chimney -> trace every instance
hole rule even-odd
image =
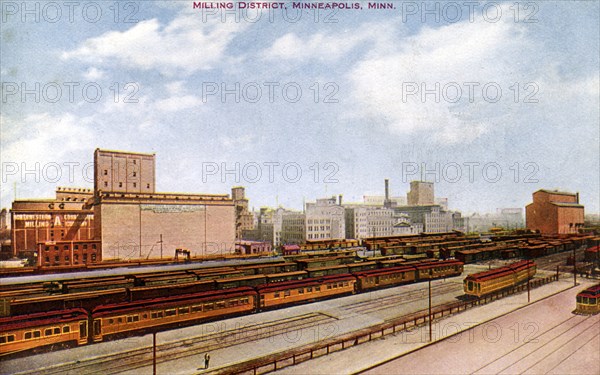
[[[579,192],[576,192],[576,203],[579,204]]]
[[[340,194],[338,196],[339,204],[341,207],[342,203],[342,194]]]
[[[385,179],[385,202],[389,201],[389,179]]]

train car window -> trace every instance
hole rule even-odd
[[[123,323],[123,318],[121,317],[120,316],[117,320],[119,324]]]
[[[195,305],[191,307],[191,311],[192,313],[201,312],[202,310],[202,305]]]
[[[207,304],[204,304],[204,310],[207,311],[214,310],[214,305],[211,303]]]
[[[589,304],[588,299],[587,297],[583,297],[583,304]]]
[[[41,331],[37,330],[35,331],[33,331],[33,337],[36,338],[40,338],[41,336]]]
[[[61,332],[61,331],[60,327],[56,327],[55,326],[54,331],[53,333],[56,334],[60,334]]]
[[[310,293],[312,292],[312,287],[307,287],[307,292]]]
[[[63,326],[62,332],[65,333],[69,333],[70,331],[70,326],[66,325],[68,326]]]
[[[300,294],[304,294],[304,290],[305,289],[301,288],[299,289],[298,290],[299,295]]]
[[[114,319],[108,319],[108,324],[113,324],[114,323]]]
[[[147,319],[148,317],[148,315],[147,314],[143,314],[142,317],[142,319]]]
[[[275,292],[274,294],[274,298],[279,298],[280,297],[280,293],[279,292]]]
[[[7,342],[7,337],[5,336],[0,336],[0,344],[3,344]]]
[[[221,309],[225,308],[225,302],[223,301],[218,302],[216,303],[216,307],[217,309]]]
[[[596,304],[596,298],[589,298],[589,304],[594,305]]]
[[[15,335],[8,335],[7,337],[7,341],[10,342],[14,342],[15,340]]]
[[[189,313],[189,307],[185,307],[183,308],[179,308],[178,310],[178,314],[180,315],[184,315]]]
[[[291,292],[290,290],[285,290],[284,293],[284,297],[290,296]]]
[[[176,309],[167,309],[169,310],[165,310],[165,316],[169,317],[170,316],[175,316],[176,314]]]
[[[316,286],[315,289],[316,293],[317,292],[321,291],[321,287],[320,286]]]
[[[327,284],[326,287],[327,285],[327,289],[331,289],[332,288],[331,284]]]
[[[50,328],[51,329],[45,329],[44,334],[44,336],[50,336],[52,335],[52,331],[54,331]]]
[[[27,340],[32,338],[32,333],[31,331],[29,332],[25,332],[24,337],[25,340]]]

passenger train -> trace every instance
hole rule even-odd
[[[381,269],[363,270],[358,272],[268,283],[255,286],[241,286],[218,290],[210,290],[178,295],[169,295],[152,298],[115,303],[103,303],[95,307],[66,309],[0,318],[0,356],[11,355],[25,351],[73,346],[95,343],[114,338],[143,334],[161,328],[170,328],[237,315],[247,314],[294,304],[303,303],[387,287],[460,275],[463,271],[463,263],[455,260],[423,262]]]

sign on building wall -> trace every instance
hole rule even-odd
[[[173,213],[196,212],[200,212],[205,210],[205,206],[201,205],[177,205],[155,204],[142,204],[140,206],[142,211],[151,211],[155,213]]]

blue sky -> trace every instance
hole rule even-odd
[[[471,12],[465,3],[427,2],[429,14],[421,2],[397,2],[388,10],[361,9],[332,12],[328,10],[314,11],[283,10],[241,13],[237,23],[232,14],[192,9],[192,1],[162,2],[121,2],[116,15],[113,2],[79,2],[69,19],[69,9],[57,2],[60,13],[47,2],[39,2],[39,14],[25,14],[20,2],[2,4],[1,74],[2,84],[1,146],[2,176],[1,207],[10,207],[16,182],[18,198],[51,197],[56,186],[92,186],[85,165],[91,163],[95,147],[157,154],[157,186],[160,191],[227,193],[233,185],[246,185],[251,207],[277,204],[300,209],[303,200],[343,193],[345,201],[359,201],[364,194],[383,194],[383,178],[390,178],[392,195],[405,195],[409,181],[422,176],[435,183],[437,196],[448,197],[452,210],[490,212],[499,207],[522,207],[531,201],[531,192],[541,188],[579,191],[587,213],[599,213],[599,2],[540,2],[478,3]],[[224,87],[235,91],[238,83],[240,97],[221,95]],[[40,93],[21,96],[23,87]],[[239,175],[224,173],[223,167],[235,171],[237,164]]]

